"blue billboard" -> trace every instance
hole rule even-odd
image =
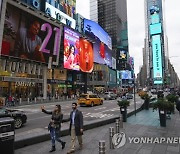
[[[162,30],[161,23],[157,23],[157,24],[150,25],[150,33],[151,35],[158,34],[162,33]]]
[[[121,72],[121,79],[132,79],[131,71],[127,70],[123,70],[119,72]]]
[[[98,39],[109,47],[109,49],[112,49],[112,42],[111,38],[108,34],[108,33],[104,31],[104,30],[100,25],[93,21],[86,19],[84,19],[84,33],[88,36],[94,39]]]
[[[160,35],[156,35],[152,36],[152,43],[153,59],[153,76],[154,84],[162,84],[163,82],[163,73],[162,68],[163,70],[162,65],[162,55],[161,46],[161,42]]]

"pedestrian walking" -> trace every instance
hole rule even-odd
[[[61,107],[60,105],[56,105],[54,111],[49,111],[45,110],[45,107],[43,106],[41,106],[42,113],[43,112],[47,114],[51,114],[52,115],[51,120],[48,126],[48,130],[50,131],[51,140],[52,144],[52,147],[50,151],[49,152],[57,151],[56,150],[55,145],[55,141],[57,141],[61,143],[62,147],[63,150],[65,147],[66,142],[62,141],[60,138],[61,125],[63,118],[63,114],[61,112]]]
[[[66,153],[69,154],[75,152],[75,146],[76,136],[77,136],[79,144],[79,148],[81,151],[83,144],[82,140],[83,130],[83,116],[82,112],[77,109],[77,103],[72,103],[72,107],[73,111],[71,111],[70,116],[70,125],[69,130],[71,137],[71,145],[70,150]]]

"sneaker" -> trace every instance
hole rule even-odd
[[[62,142],[62,149],[66,148],[65,147],[66,142]]]

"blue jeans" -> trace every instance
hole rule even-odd
[[[50,130],[50,134],[51,138],[52,146],[55,146],[55,140],[61,143],[63,142],[60,138],[60,130],[59,129],[51,128]]]

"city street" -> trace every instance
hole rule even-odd
[[[16,135],[23,132],[28,131],[39,128],[47,128],[51,115],[48,115],[44,113],[42,113],[40,108],[43,104],[47,110],[53,110],[55,104],[61,104],[62,108],[62,111],[64,115],[64,119],[67,119],[72,109],[71,108],[71,104],[76,100],[72,100],[70,101],[66,101],[53,103],[37,104],[26,105],[17,107],[14,108],[25,112],[27,116],[27,122],[22,128],[18,129],[15,130],[16,134]],[[119,106],[117,106],[117,100],[106,100],[103,105],[91,107],[77,107],[83,112],[84,120],[85,121],[89,121],[97,119],[103,119],[111,117],[119,114]],[[137,95],[136,97],[136,101],[137,107],[141,105],[143,102]],[[128,110],[134,110],[134,101],[132,98],[130,101],[130,107],[128,107]],[[62,124],[64,125],[68,124],[66,123]]]

